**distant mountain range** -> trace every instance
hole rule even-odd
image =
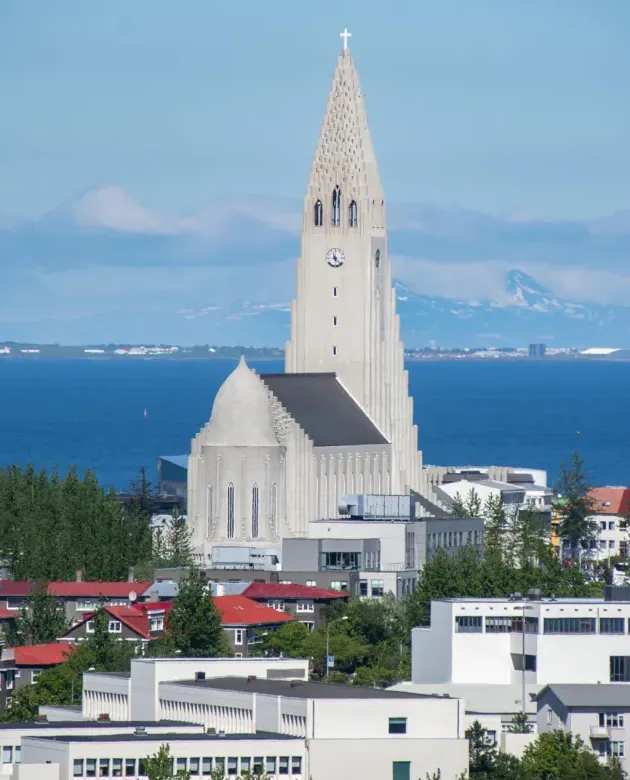
[[[110,186],[85,191],[34,221],[0,215],[0,341],[79,343],[144,343],[282,345],[288,336],[288,305],[294,293],[302,205],[298,200],[255,198],[210,203],[192,215],[177,216],[145,208],[120,187]],[[630,347],[630,212],[622,212],[596,220],[552,221],[522,214],[488,215],[461,208],[396,203],[388,205],[389,248],[395,274],[403,337],[408,347],[417,348],[433,342],[441,346],[520,346],[539,340],[553,346]]]

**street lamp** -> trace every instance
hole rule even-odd
[[[84,674],[84,672],[75,672],[72,678],[71,683],[71,704],[75,703],[74,702],[75,680],[77,676]],[[86,672],[92,672],[96,671],[95,667],[89,667]]]
[[[326,679],[329,675],[329,633],[330,625],[336,622],[347,621],[349,616],[343,616],[335,620],[329,621],[326,626]]]

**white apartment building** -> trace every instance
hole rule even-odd
[[[627,520],[630,513],[630,488],[614,486],[595,488],[590,491],[590,496],[595,503],[596,513],[590,518],[596,524],[596,536],[584,544],[587,548],[583,555],[590,560],[601,563],[605,563],[616,557],[627,558],[629,554],[629,533],[627,525]]]
[[[594,599],[543,599],[538,601],[460,598],[433,601],[431,607],[431,626],[412,629],[412,683],[474,683],[488,685],[506,685],[519,683],[528,686],[567,683],[597,684],[630,682],[630,638],[629,634],[630,602],[617,602]]]
[[[472,480],[464,478],[458,481],[453,481],[442,484],[438,486],[453,500],[458,495],[465,503],[470,500],[472,494],[476,493],[481,502],[483,508],[489,498],[500,496],[504,510],[508,511],[526,507],[531,503],[535,508],[544,511],[550,511],[553,491],[547,487],[531,484],[515,484],[488,479]]]
[[[536,697],[538,708],[538,728],[539,732],[561,729],[580,736],[604,761],[613,756],[618,757],[625,772],[630,771],[630,698],[627,687],[614,684],[590,685],[559,684],[546,686]]]
[[[97,721],[56,721],[40,720],[36,722],[14,723],[0,723],[0,777],[12,775],[17,767],[22,763],[22,751],[23,741],[30,738],[44,738],[71,737],[93,739],[100,736],[110,736],[130,735],[137,731],[150,735],[167,731],[187,735],[198,735],[204,733],[203,725],[170,721],[154,722],[135,722],[117,723],[103,720]]]

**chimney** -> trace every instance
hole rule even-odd
[[[39,723],[47,723],[48,719],[47,715],[43,714],[38,714],[36,722]]]
[[[130,567],[128,573],[128,582],[130,583],[135,582],[135,572],[133,567]]]
[[[247,677],[247,681],[250,682],[254,681],[258,678],[257,677],[256,675],[250,675]]]
[[[80,583],[83,582],[83,572],[80,568],[76,570],[76,582]]]
[[[109,722],[110,718],[109,713],[100,713],[98,716],[97,721],[102,722]]]

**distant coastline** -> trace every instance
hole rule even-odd
[[[172,360],[179,361],[237,360],[242,356],[251,361],[279,361],[284,359],[284,350],[276,347],[260,347],[199,345],[191,347],[171,345],[132,345],[126,344],[88,345],[67,345],[0,342],[0,361],[49,359],[60,360]],[[405,361],[414,363],[429,362],[573,362],[577,360],[584,362],[630,362],[630,350],[621,349],[599,354],[584,354],[575,349],[551,350],[543,357],[531,357],[525,348],[502,347],[498,348],[479,348],[406,350]]]

